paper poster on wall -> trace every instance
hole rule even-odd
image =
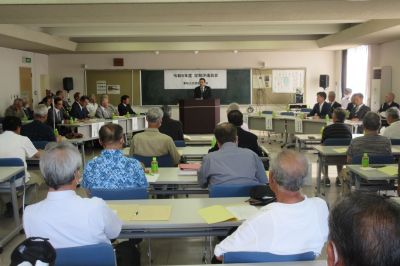
[[[22,92],[21,95],[21,97],[28,97],[28,92]]]
[[[261,75],[263,76],[263,80],[265,88],[271,88],[271,82],[272,80],[271,75]]]
[[[272,79],[271,75],[253,75],[253,88],[271,88],[272,80]]]
[[[108,85],[107,88],[107,94],[120,94],[120,85]]]
[[[106,81],[96,81],[97,93],[98,94],[105,94],[107,93],[106,88]]]
[[[304,70],[273,70],[272,73],[272,91],[275,93],[296,93],[298,87],[299,88],[304,88],[305,73]]]
[[[207,86],[211,87],[213,89],[227,89],[227,70],[164,70],[164,89],[193,89],[199,85],[200,78],[204,78]]]

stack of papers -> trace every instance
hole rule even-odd
[[[252,215],[259,211],[255,206],[251,206],[247,204],[246,205],[232,206],[228,206],[216,205],[202,209],[198,210],[198,212],[208,224],[218,223],[219,222],[223,222],[242,221],[248,219]]]
[[[136,205],[109,205],[107,206],[123,221],[169,221],[170,217],[173,205],[151,206],[144,205],[140,205],[134,204]]]
[[[179,166],[178,175],[192,176],[196,176],[197,174],[198,169],[201,167],[201,164],[180,164]]]
[[[191,140],[191,138],[187,135],[184,134],[184,136],[183,134],[184,140]]]

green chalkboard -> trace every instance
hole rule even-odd
[[[194,90],[195,86],[191,89],[180,89],[174,90],[170,89],[166,90],[164,88],[164,70],[141,70],[141,85],[142,105],[162,105],[166,104],[170,105],[174,105],[178,104],[180,99],[194,99]],[[220,99],[221,105],[228,105],[233,102],[236,102],[240,104],[251,104],[251,69],[231,69],[227,71],[227,89],[218,89],[212,90],[212,99]]]

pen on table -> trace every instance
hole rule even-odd
[[[135,214],[135,216],[138,215],[141,211],[141,209],[139,209]]]

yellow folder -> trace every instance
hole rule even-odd
[[[385,173],[389,175],[397,175],[398,173],[398,168],[397,168],[393,166],[388,166],[380,168],[378,170]]]
[[[238,221],[238,219],[222,205],[215,205],[210,207],[209,207],[198,210],[198,212],[204,219],[208,224],[218,223],[219,222]]]
[[[138,214],[133,216],[132,221],[168,221],[170,218],[171,213],[173,205],[160,205],[158,206],[154,205],[150,206],[142,205],[138,207],[141,211]]]
[[[115,212],[116,210],[116,215],[123,221],[130,221],[132,220],[135,213],[139,210],[139,205],[137,204],[133,204],[135,205],[108,205],[109,208]]]

